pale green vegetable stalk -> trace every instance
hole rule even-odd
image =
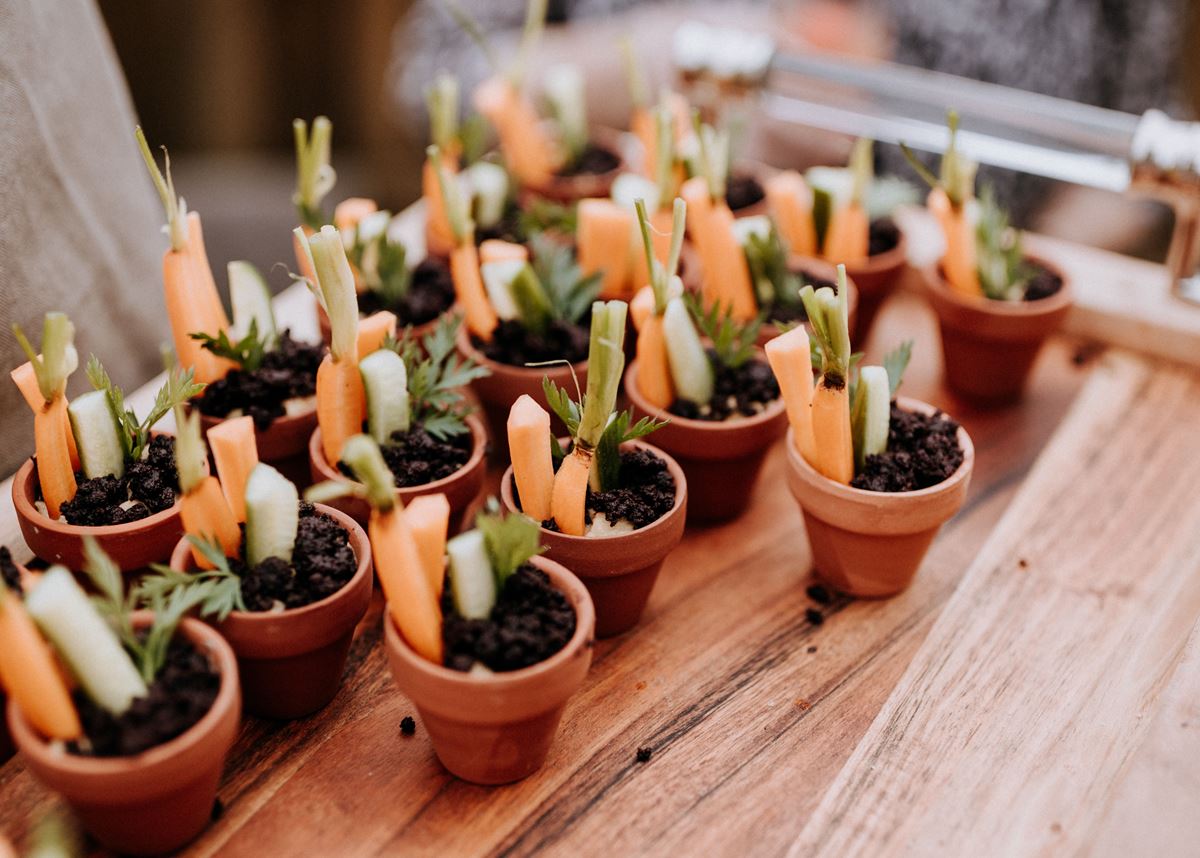
[[[168,233],[172,250],[181,251],[186,249],[188,241],[187,209],[185,200],[175,193],[167,149],[163,147],[165,171],[165,179],[156,162],[141,127],[137,125],[135,132],[140,151],[147,167],[148,171],[162,202],[167,220]]]
[[[949,131],[949,140],[940,162],[939,176],[935,176],[919,161],[906,144],[901,143],[900,147],[906,159],[922,179],[932,188],[942,188],[954,209],[959,209],[973,197],[975,180],[978,165],[960,154],[957,149],[958,116],[956,111],[952,109],[947,111],[947,124]]]
[[[693,110],[693,125],[699,149],[699,166],[708,188],[710,197],[714,200],[724,200],[729,167],[730,149],[730,137],[727,129],[719,130],[701,122],[698,110]]]
[[[852,202],[865,208],[870,190],[873,173],[873,141],[869,138],[858,138],[854,143],[849,163],[853,179],[851,198]]]
[[[554,317],[554,308],[546,291],[531,265],[526,262],[517,272],[510,285],[512,295],[519,317],[526,328],[537,334],[543,334]]]
[[[886,451],[890,422],[890,385],[887,370],[881,366],[866,366],[861,369],[855,393],[851,417],[856,468],[861,469],[870,455],[880,454]]]
[[[600,440],[615,405],[625,362],[623,347],[626,326],[627,306],[623,301],[614,300],[609,302],[598,301],[593,304],[588,364],[588,381],[579,426],[575,438],[576,444],[593,451]]]
[[[336,183],[336,174],[331,165],[331,146],[332,124],[326,116],[319,116],[313,121],[310,135],[307,123],[301,119],[294,119],[293,126],[297,163],[297,185],[293,197],[301,224],[314,231],[318,230],[325,224],[325,217],[321,209],[321,202]]]
[[[507,202],[509,181],[507,172],[502,166],[486,161],[477,161],[466,168],[464,172],[468,179],[472,194],[471,201],[473,216],[480,226],[485,228],[493,226],[503,218]]]
[[[330,319],[331,335],[330,351],[335,361],[339,361],[357,354],[358,306],[353,274],[340,233],[333,225],[324,225],[317,233],[306,237],[299,227],[293,232],[309,255],[317,281],[314,289]]]
[[[567,64],[552,66],[544,72],[544,91],[558,126],[561,139],[571,161],[576,160],[586,148],[588,137],[585,86],[583,75],[578,66]]]
[[[650,277],[650,282],[655,298],[655,314],[662,315],[671,296],[671,280],[676,277],[684,237],[686,221],[686,202],[681,198],[676,198],[673,208],[672,235],[667,264],[665,268],[655,255],[648,215],[644,201],[640,199],[635,201],[636,210]]]
[[[75,330],[73,324],[66,315],[60,312],[47,312],[44,317],[41,355],[36,351],[18,324],[13,323],[12,328],[15,338],[31,364],[42,396],[48,404],[64,393],[68,378],[78,366],[78,356],[73,343]]]
[[[514,87],[518,89],[522,86],[530,57],[540,38],[544,29],[548,0],[528,0],[523,30],[517,53],[509,69],[507,76]]]
[[[252,568],[270,557],[276,557],[290,563],[295,545],[299,521],[299,496],[295,485],[271,466],[261,462],[253,468],[247,481],[244,494],[246,513],[245,543],[247,564]]]
[[[673,120],[669,106],[665,101],[654,110],[656,142],[655,182],[658,189],[658,200],[665,201],[676,190],[673,186],[675,162]]]
[[[817,368],[830,387],[837,387],[845,384],[849,381],[850,359],[851,355],[848,325],[847,285],[844,265],[839,264],[837,268],[838,274],[838,293],[827,287],[816,290],[810,285],[806,285],[800,293],[812,330],[819,357]]]
[[[432,142],[443,151],[452,151],[458,142],[458,121],[460,94],[459,82],[455,76],[443,71],[436,78],[425,94],[429,114]]]
[[[408,432],[411,422],[410,396],[408,390],[408,373],[404,358],[390,348],[381,348],[363,358],[359,364],[367,400],[367,418],[369,434],[380,444],[388,444],[395,432]]]
[[[177,432],[175,446],[175,455],[180,489],[183,494],[191,494],[209,475],[207,450],[201,435],[199,409],[192,409],[187,414],[181,405],[176,405],[174,410]]]
[[[357,481],[363,485],[365,498],[374,509],[384,513],[396,505],[396,497],[394,477],[385,462],[378,444],[369,435],[356,435],[348,439],[343,447],[342,460],[350,467]],[[324,482],[310,488],[305,494],[307,501],[318,502],[330,496],[331,487]]]
[[[683,298],[677,296],[668,302],[663,317],[663,325],[669,369],[678,396],[700,405],[708,404],[713,396],[715,383],[714,374],[708,357]]]

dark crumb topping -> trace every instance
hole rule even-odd
[[[473,436],[468,433],[451,436],[444,440],[436,439],[420,426],[415,426],[406,433],[397,432],[393,434],[391,442],[381,448],[386,463],[394,476],[396,485],[401,488],[424,485],[450,476],[462,468],[471,457]]]
[[[885,453],[868,456],[864,467],[851,483],[853,487],[870,491],[891,492],[913,491],[937,485],[949,477],[961,466],[964,456],[957,437],[959,424],[940,411],[929,415],[902,410],[893,402],[891,408],[888,447]]]
[[[4,546],[0,546],[0,577],[8,589],[19,594],[23,594],[19,571],[12,558],[10,550]]]
[[[488,619],[464,619],[455,612],[449,586],[445,587],[442,599],[444,617],[443,636],[445,647],[445,666],[458,671],[469,671],[477,661],[495,672],[512,671],[536,664],[559,652],[575,634],[576,613],[564,594],[552,586],[547,574],[526,563],[506,580]]]
[[[778,384],[768,364],[764,361],[753,359],[734,369],[718,361],[714,350],[708,349],[708,355],[715,374],[714,394],[710,402],[701,405],[685,399],[676,399],[668,409],[670,413],[689,419],[712,421],[722,421],[735,416],[749,417],[761,413],[768,404],[778,399],[780,395]]]
[[[117,525],[139,520],[173,507],[178,489],[178,480],[174,456],[174,437],[160,434],[151,439],[144,459],[137,461],[127,461],[125,473],[121,478],[110,476],[87,479],[81,473],[76,473],[77,489],[75,497],[61,506],[61,516],[70,524],[84,526]]]
[[[1062,288],[1063,279],[1057,274],[1035,262],[1026,259],[1025,263],[1032,272],[1025,289],[1023,300],[1028,301],[1038,300],[1049,297],[1056,293]]]
[[[651,524],[671,511],[674,505],[676,485],[665,461],[644,448],[621,452],[620,488],[594,494],[589,488],[586,505],[589,523],[594,516],[603,513],[611,524],[623,519],[627,520],[637,529]]]
[[[586,359],[589,346],[590,330],[586,320],[577,325],[560,320],[553,320],[542,335],[535,333],[516,320],[501,320],[494,332],[490,342],[482,342],[472,338],[474,346],[492,361],[512,366],[522,367],[526,364],[565,359],[572,364]]]
[[[144,697],[134,700],[128,710],[120,716],[114,716],[94,703],[82,690],[76,690],[73,696],[89,747],[73,741],[67,747],[75,755],[103,757],[131,756],[176,738],[197,723],[211,708],[220,687],[220,677],[203,654],[178,634],[169,647],[165,663]]]
[[[654,750],[650,747],[637,747],[635,758],[637,763],[646,763],[650,761]]]
[[[251,416],[259,429],[266,429],[275,419],[285,415],[285,402],[290,399],[310,396],[315,393],[316,374],[324,353],[324,345],[302,343],[293,339],[286,329],[280,336],[276,347],[264,355],[262,366],[251,372],[234,368],[225,377],[210,384],[195,402],[203,414],[215,417],[224,417],[236,410]]]
[[[487,240],[499,240],[517,244],[523,244],[527,242],[529,237],[522,223],[520,207],[514,202],[510,201],[506,204],[503,214],[498,222],[488,227],[477,226],[475,233],[475,240],[478,245]]]
[[[415,734],[416,728],[415,720],[410,716],[405,716],[401,719],[400,726],[400,731],[403,736],[411,736]]]
[[[823,624],[825,620],[824,615],[816,608],[809,607],[805,609],[805,616],[807,621],[814,626],[819,626]]]
[[[558,171],[556,175],[563,177],[567,177],[583,175],[599,175],[610,172],[618,168],[621,163],[619,156],[608,148],[592,143],[588,143],[585,149],[575,160]]]
[[[798,300],[785,302],[772,302],[765,307],[767,321],[774,323],[783,323],[787,324],[807,321],[807,314],[802,302]],[[814,274],[806,269],[798,268],[792,271],[801,277],[804,283],[811,285],[816,289],[827,287],[837,293],[837,283]]]
[[[384,310],[396,313],[400,326],[421,325],[432,321],[451,308],[455,300],[455,292],[448,265],[444,260],[428,256],[413,269],[411,282],[407,293],[395,304],[386,304],[378,291],[368,290],[358,296],[360,313],[365,316]]]
[[[281,604],[286,609],[297,608],[323,600],[345,586],[355,575],[358,564],[347,533],[332,517],[318,511],[310,504],[301,501],[299,526],[291,564],[279,558],[268,558],[250,570],[242,557],[229,560],[231,570],[241,577],[241,593],[247,610],[253,612],[269,611]]]
[[[869,228],[869,244],[868,255],[873,256],[893,250],[900,242],[900,230],[892,218],[885,216],[871,220]]]
[[[735,173],[728,178],[726,185],[726,203],[733,212],[750,207],[762,201],[765,197],[765,190],[759,181],[752,175]]]
[[[811,584],[806,589],[806,595],[814,602],[821,605],[828,605],[832,603],[833,597],[829,590],[823,585],[819,584]]]

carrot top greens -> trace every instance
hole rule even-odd
[[[47,403],[64,394],[67,380],[78,364],[78,356],[73,344],[74,326],[67,316],[60,312],[49,312],[44,315],[41,354],[33,347],[20,326],[16,323],[11,324],[14,335],[31,364],[41,393]]]
[[[328,221],[320,205],[323,199],[333,187],[336,181],[336,174],[331,165],[331,146],[332,124],[326,116],[320,116],[313,120],[311,132],[307,123],[302,119],[294,119],[293,126],[297,163],[297,183],[293,198],[301,224],[314,231],[318,230]]]

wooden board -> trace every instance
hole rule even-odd
[[[1137,773],[1124,789],[1117,783],[1155,720],[1143,716],[1157,706],[1200,616],[1200,461],[1192,444],[1179,443],[1174,427],[1200,425],[1200,381],[1194,374],[1115,352],[1104,359],[942,613],[907,672],[840,773],[792,849],[791,855],[856,855],[971,854],[983,844],[992,855],[1071,854],[1093,844],[1100,826],[1127,814],[1122,805],[1112,818],[1109,799],[1128,789],[1136,798]],[[1191,656],[1179,692],[1195,688],[1195,656]],[[1163,717],[1177,717],[1178,700]]]

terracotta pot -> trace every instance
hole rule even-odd
[[[869,335],[878,310],[900,282],[907,264],[907,249],[905,233],[900,229],[898,245],[891,250],[869,257],[865,263],[847,266],[847,277],[857,286],[857,320],[852,319],[850,327],[852,339],[864,342]]]
[[[836,267],[823,260],[812,257],[792,256],[789,261],[789,268],[796,273],[805,272],[821,279],[836,283],[837,279]],[[848,298],[848,327],[851,334],[851,341],[854,343],[860,303],[860,293],[855,280],[848,271],[847,276]],[[760,348],[780,333],[779,325],[768,321],[761,326],[756,342]]]
[[[49,788],[61,794],[87,830],[106,847],[122,854],[160,854],[176,850],[197,836],[209,823],[225,758],[238,732],[241,706],[237,667],[232,649],[216,631],[195,619],[184,619],[179,632],[207,654],[221,676],[219,691],[209,712],[181,736],[131,757],[101,758],[84,757],[66,753],[36,733],[14,702],[8,704],[8,722],[17,746],[33,774]],[[134,616],[138,627],[148,626],[151,616],[143,611]]]
[[[15,752],[15,747],[6,720],[0,724],[0,764],[2,764],[12,757]],[[7,697],[1,688],[0,691],[0,709],[7,708]]]
[[[1043,260],[1030,259],[1064,278],[1059,291],[1048,297],[1032,301],[1001,301],[965,296],[955,292],[941,274],[940,265],[923,270],[925,291],[938,318],[944,361],[945,380],[948,388],[962,398],[978,405],[1000,405],[1019,400],[1034,362],[1045,340],[1061,326],[1073,303],[1071,284],[1059,268]]]
[[[137,521],[119,525],[97,526],[82,526],[51,519],[39,511],[35,504],[38,486],[35,460],[31,458],[24,463],[14,476],[12,482],[12,498],[24,540],[35,555],[48,563],[60,563],[75,571],[83,567],[83,540],[86,535],[94,536],[101,547],[123,571],[133,571],[166,559],[183,532],[178,501],[170,508]]]
[[[829,480],[811,467],[796,450],[792,430],[787,431],[788,483],[801,508],[817,574],[838,591],[859,597],[874,598],[893,596],[908,587],[940,527],[957,513],[965,499],[974,461],[974,449],[968,433],[960,426],[957,436],[964,456],[961,466],[943,482],[922,490],[892,493],[861,490]],[[901,397],[897,403],[906,410],[933,413],[937,409],[925,403]]]
[[[331,341],[331,326],[326,310],[314,301],[322,342],[328,346]],[[441,315],[423,324],[413,327],[413,334],[419,341],[432,332],[442,319]],[[398,336],[404,327],[403,321],[399,320]],[[446,313],[453,313],[455,307],[451,307]],[[360,314],[360,318],[366,317]]]
[[[738,219],[768,214],[769,210],[765,192],[765,184],[776,169],[755,161],[741,161],[731,171],[732,176],[742,177],[747,176],[754,178],[764,190],[764,195],[758,202],[732,210],[734,217]]]
[[[548,574],[553,585],[565,595],[576,612],[576,632],[563,649],[542,662],[523,669],[481,676],[452,670],[422,658],[406,642],[386,611],[384,617],[386,651],[393,676],[399,689],[412,700],[430,736],[436,754],[446,769],[461,779],[478,784],[502,784],[522,779],[542,767],[567,701],[582,684],[591,663],[595,616],[591,599],[579,580],[561,565],[543,557],[534,557],[530,563]]]
[[[310,484],[310,475],[307,460],[307,442],[317,423],[315,401],[310,409],[291,415],[286,414],[273,420],[266,430],[255,429],[255,438],[259,459],[273,466],[302,490]],[[208,430],[221,423],[225,419],[201,414],[201,426],[206,438]]]
[[[471,359],[491,372],[491,376],[475,379],[469,387],[478,399],[486,421],[494,459],[507,460],[507,420],[512,404],[522,395],[528,395],[544,406],[543,378],[547,377],[574,395],[576,379],[580,390],[585,390],[587,381],[587,360],[567,366],[559,364],[549,366],[533,367],[515,366],[499,363],[488,358],[472,344],[464,325],[458,333],[457,347],[460,355]],[[565,430],[558,418],[551,414],[552,430],[561,435]]]
[[[683,469],[689,489],[688,523],[711,523],[729,520],[742,514],[750,503],[750,496],[766,456],[775,442],[785,434],[787,428],[786,403],[780,398],[769,404],[760,414],[723,421],[693,420],[664,412],[647,402],[637,386],[637,360],[626,369],[624,389],[632,403],[636,419],[647,416],[671,421],[651,435],[655,446],[669,453]]]
[[[355,628],[370,606],[373,578],[371,549],[366,533],[349,516],[319,503],[315,508],[335,519],[347,532],[358,563],[356,574],[340,590],[322,600],[303,607],[274,612],[233,612],[223,621],[214,625],[236,654],[246,712],[258,717],[285,720],[300,718],[321,709],[337,695]],[[171,567],[179,572],[195,569],[190,542],[181,538],[171,557]]]
[[[686,477],[680,465],[669,455],[651,445],[638,441],[630,441],[622,449],[647,449],[664,460],[676,484],[675,504],[669,512],[651,524],[627,534],[597,538],[571,536],[541,528],[541,543],[547,550],[544,556],[564,565],[583,581],[595,605],[597,637],[611,637],[628,630],[638,622],[666,557],[681,540],[687,516],[688,488]],[[501,497],[509,511],[519,511],[514,498],[512,470],[511,465],[501,478]]]
[[[540,197],[564,204],[570,204],[585,198],[609,198],[616,177],[629,169],[628,162],[621,139],[621,133],[613,129],[597,128],[592,130],[590,142],[613,153],[618,159],[618,164],[612,169],[603,173],[568,176],[553,176],[545,185],[523,188],[521,194],[522,205],[528,204],[531,199]]]
[[[418,496],[433,494],[445,494],[450,506],[449,532],[454,535],[461,529],[465,514],[482,490],[486,476],[486,452],[488,439],[482,423],[476,415],[468,415],[466,421],[472,435],[472,450],[468,461],[457,471],[447,477],[419,486],[395,489],[397,496],[405,503]],[[321,434],[319,427],[311,435],[308,452],[312,481],[338,480],[351,481],[335,468],[329,465],[322,450]],[[364,498],[348,496],[330,501],[328,505],[344,513],[365,527],[370,515],[370,506]]]

